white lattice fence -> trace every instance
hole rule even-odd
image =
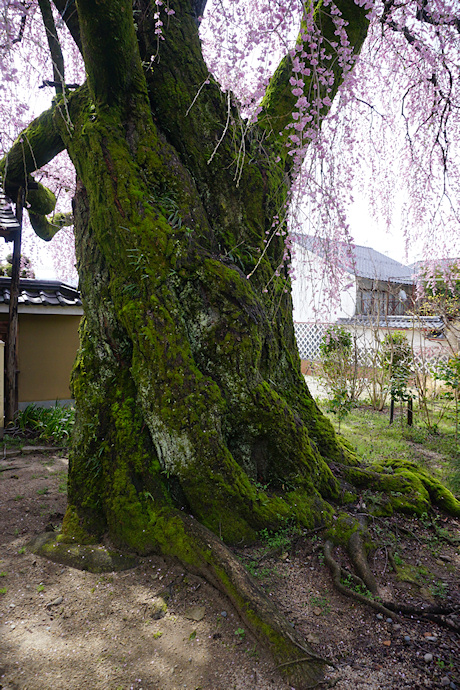
[[[307,323],[294,323],[295,334],[301,359],[311,360],[315,360],[319,359],[319,347],[325,332],[327,328],[326,324]]]

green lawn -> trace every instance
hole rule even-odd
[[[389,425],[389,411],[379,412],[367,406],[363,405],[354,409],[341,421],[340,432],[356,449],[361,460],[369,464],[375,463],[387,458],[401,458],[414,461],[427,468],[457,496],[460,492],[460,443],[455,440],[455,419],[452,411],[448,411],[439,422],[436,429],[428,429],[421,419],[420,410],[414,408],[414,426],[408,428],[406,421],[397,415],[392,425]],[[326,410],[326,404],[320,404],[323,410],[338,431],[337,417]],[[399,406],[396,410],[399,416]]]

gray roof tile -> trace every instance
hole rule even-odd
[[[399,316],[379,316],[378,321],[379,327],[384,328],[411,329],[415,327],[430,330],[435,330],[442,331],[444,328],[444,323],[442,318],[438,316],[421,316],[401,315]],[[350,318],[339,318],[336,323],[343,324],[351,324],[359,326],[372,326],[376,324],[376,316],[358,315]]]
[[[405,265],[371,248],[358,245],[334,244],[329,240],[324,238],[316,238],[312,236],[298,234],[293,236],[293,242],[324,258],[338,256],[342,268],[354,275],[360,277],[403,284],[413,284],[412,269]]]
[[[33,279],[21,279],[18,303],[24,305],[60,306],[65,307],[78,306],[82,305],[80,295],[77,289],[59,281],[48,281]],[[10,290],[11,278],[0,276],[0,304],[9,304],[10,298]]]

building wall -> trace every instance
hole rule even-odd
[[[293,316],[295,322],[314,323],[328,322],[333,323],[339,318],[350,318],[355,315],[356,295],[356,278],[346,271],[338,277],[338,282],[332,289],[328,277],[328,267],[326,263],[321,257],[296,244],[293,259],[293,265],[295,278],[292,282]]]
[[[23,403],[67,400],[71,397],[69,385],[71,371],[79,345],[78,328],[81,316],[72,315],[20,314],[18,325],[18,396],[19,404]],[[1,320],[5,322],[8,318],[6,314],[1,314]]]

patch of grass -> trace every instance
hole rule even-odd
[[[14,497],[15,502],[16,501],[18,501],[24,499],[24,495],[21,495],[19,494]]]
[[[37,490],[37,494],[40,495],[44,495],[48,494],[49,490],[49,488],[47,487],[43,487],[45,488],[39,489]]]
[[[161,631],[157,631],[153,633],[152,637],[155,639],[159,639],[163,634],[163,632]]]
[[[411,427],[397,423],[389,424],[389,415],[388,410],[380,412],[364,405],[352,410],[341,423],[341,433],[356,449],[359,458],[369,465],[378,464],[387,459],[403,459],[414,461],[428,469],[455,494],[460,493],[460,443],[455,440],[455,422],[452,414],[446,414],[435,429],[428,429],[423,423],[420,411],[415,407],[414,412],[414,422],[418,425]],[[336,422],[334,415],[328,414],[327,409],[324,405],[323,410],[332,423]]]
[[[18,554],[21,555],[25,553],[26,552],[26,548],[24,546],[22,547],[18,550]]]
[[[7,575],[8,574],[4,571],[3,571],[1,572],[0,573],[0,577],[6,577]]]
[[[309,602],[310,606],[320,608],[323,615],[324,614],[328,614],[331,610],[331,606],[327,598],[323,596],[315,595],[310,595]]]
[[[37,592],[41,593],[40,592],[44,591],[45,587],[42,583],[37,586]]]
[[[7,588],[6,587],[2,587],[1,589],[0,587],[0,594],[6,594],[7,590]]]

